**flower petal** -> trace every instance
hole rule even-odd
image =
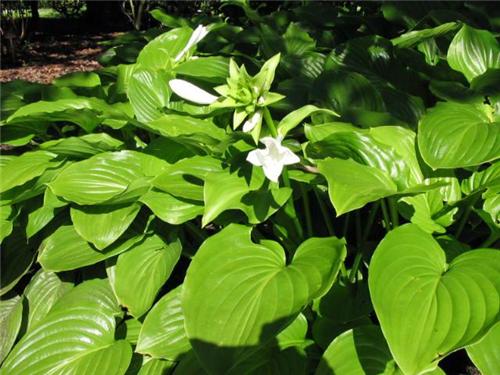
[[[253,130],[262,120],[262,111],[256,111],[244,124],[242,130],[245,132],[249,132]]]
[[[173,92],[182,98],[195,103],[202,104],[211,104],[219,98],[194,85],[187,81],[179,79],[174,79],[169,81],[169,85]]]
[[[281,162],[285,165],[289,165],[293,164],[298,163],[300,162],[300,158],[289,149],[285,147],[280,147],[282,148],[281,153]]]
[[[262,162],[263,156],[262,154],[263,150],[256,149],[256,150],[251,151],[247,156],[246,160],[252,164],[256,166],[262,166],[263,164]]]
[[[278,182],[278,179],[281,174],[283,169],[283,165],[281,163],[277,162],[272,162],[266,161],[266,162],[263,166],[263,170],[266,177],[270,180],[274,182]]]
[[[207,35],[209,31],[206,27],[202,25],[198,25],[198,27],[194,30],[189,39],[186,45],[178,54],[175,58],[174,61],[176,62],[180,60],[189,50],[190,49],[200,41]]]

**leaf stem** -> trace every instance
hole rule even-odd
[[[290,182],[288,175],[288,171],[286,167],[286,165],[283,169],[282,177],[284,184],[284,186],[290,188],[292,191],[291,197],[289,199],[286,204],[289,205],[291,214],[292,214],[292,219],[296,230],[298,235],[302,238],[303,238],[303,232],[302,227],[297,216],[297,212],[295,208],[293,194],[293,189]]]
[[[373,226],[374,221],[377,213],[380,206],[380,202],[376,201],[373,205],[368,217],[367,222],[363,236],[362,243],[366,242]]]
[[[360,263],[361,265],[362,256],[362,252],[358,252],[354,260],[353,265],[350,271],[349,277],[349,281],[353,284],[356,279],[357,273],[359,269]]]
[[[312,238],[313,234],[312,221],[310,209],[310,204],[309,200],[308,193],[302,184],[299,184],[302,195],[303,201],[304,209],[306,224],[306,228],[307,236]]]
[[[202,230],[192,223],[191,222],[187,222],[186,224],[185,222],[186,227],[191,234],[195,237],[201,242],[204,242],[207,237],[207,236]]]
[[[388,200],[387,201],[389,208],[391,218],[392,228],[393,229],[399,226],[399,214],[397,208],[397,203],[395,199],[396,198],[390,197],[386,199]]]
[[[459,239],[463,231],[474,206],[475,202],[476,203],[480,196],[478,195],[471,200],[470,204],[466,207],[458,225],[455,235],[456,238]]]
[[[386,231],[388,232],[392,229],[390,223],[390,219],[388,211],[387,205],[384,199],[381,199],[380,201],[383,217],[383,219],[385,226]]]
[[[329,236],[335,236],[334,227],[333,229],[333,224],[328,214],[328,211],[326,206],[323,200],[320,195],[316,189],[313,189],[314,192],[318,202],[325,224],[326,225]]]

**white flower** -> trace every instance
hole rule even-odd
[[[179,79],[174,79],[169,81],[169,85],[173,92],[182,98],[195,103],[204,105],[211,104],[216,101],[219,97],[213,95],[191,83],[187,81]]]
[[[246,160],[256,166],[262,166],[265,176],[270,180],[276,183],[281,174],[284,166],[294,164],[300,161],[299,157],[293,153],[290,149],[281,145],[282,137],[273,138],[271,137],[265,137],[260,140],[267,147],[264,149],[258,149],[251,151],[248,155]]]
[[[177,62],[195,45],[200,41],[207,35],[209,31],[205,26],[199,25],[198,25],[191,35],[190,38],[185,46],[178,54],[173,61]]]
[[[243,132],[248,132],[252,131],[255,127],[257,125],[262,121],[263,114],[262,110],[257,110],[259,111],[254,112],[250,118],[244,123],[243,128],[242,127]]]

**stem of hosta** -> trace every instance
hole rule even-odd
[[[328,213],[328,210],[323,200],[317,190],[313,188],[313,190],[315,194],[317,200],[327,229],[329,236],[335,236],[333,225],[333,224]]]
[[[499,239],[499,235],[496,233],[492,233],[480,246],[480,248],[487,248],[491,246],[493,244]]]
[[[187,222],[185,225],[189,232],[201,242],[204,242],[207,237],[207,235],[200,229],[197,226],[190,222]]]
[[[383,219],[385,226],[386,231],[388,232],[391,230],[390,219],[388,211],[386,201],[385,203],[385,199],[381,199],[380,201],[383,217]]]
[[[392,229],[393,229],[399,226],[399,214],[397,208],[397,203],[395,199],[396,198],[391,197],[386,199],[387,200],[391,217]]]
[[[359,252],[357,253],[353,263],[352,267],[350,271],[349,277],[349,281],[353,284],[356,279],[357,275],[361,262],[362,258],[362,253],[359,248],[358,250]]]
[[[300,187],[302,195],[303,201],[304,209],[306,224],[306,230],[308,238],[313,236],[312,221],[310,210],[310,204],[309,200],[308,193],[302,184],[300,184]]]
[[[287,203],[289,206],[292,213],[292,218],[296,231],[302,238],[303,234],[302,227],[297,216],[297,212],[294,205],[293,196],[293,188],[292,190],[292,194],[290,198]],[[272,119],[270,112],[268,108],[264,108],[263,116],[266,123],[272,135],[275,139],[278,135],[277,130]],[[286,166],[284,166],[282,174],[282,178],[285,186],[291,189],[291,185],[289,180],[288,173]]]
[[[371,232],[372,227],[377,213],[378,213],[378,209],[380,205],[380,201],[379,203],[378,201],[373,204],[369,214],[363,235],[362,244],[364,244],[368,238],[368,237]]]
[[[459,239],[461,235],[466,223],[467,223],[468,219],[474,205],[479,198],[479,194],[478,196],[473,198],[470,202],[470,204],[466,207],[464,212],[458,224],[457,230],[455,236],[458,240]]]

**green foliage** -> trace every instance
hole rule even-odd
[[[151,15],[164,26],[117,36],[101,59],[104,68],[88,73],[71,73],[45,85],[16,81],[4,84],[1,91],[0,222],[0,337],[0,374],[114,374],[118,375],[179,374],[444,374],[448,363],[466,354],[484,375],[498,374],[500,310],[500,111],[498,23],[489,4],[299,2],[250,4],[246,1],[225,1],[189,18],[176,17],[158,8]]]

